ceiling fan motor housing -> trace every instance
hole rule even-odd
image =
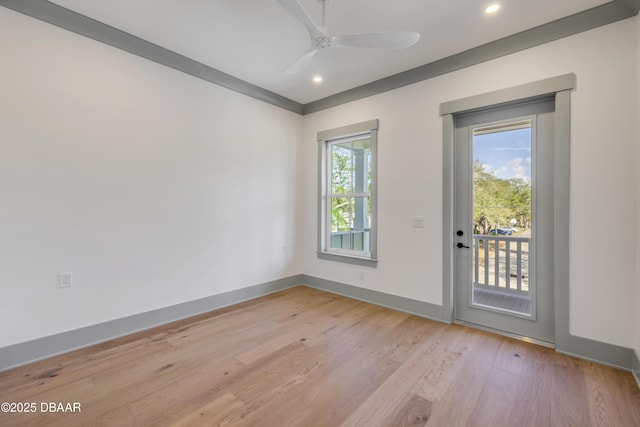
[[[322,49],[327,48],[332,46],[333,42],[333,41],[330,37],[322,36],[317,36],[312,42],[313,46],[319,49]]]

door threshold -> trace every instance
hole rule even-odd
[[[455,319],[454,319],[453,323],[459,325],[481,330],[503,336],[530,343],[542,346],[548,348],[555,349],[555,344],[540,340],[511,333],[475,324]]]

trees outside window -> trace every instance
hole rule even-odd
[[[482,163],[475,161],[473,166],[474,180],[474,205],[473,220],[474,234],[481,234],[486,235],[501,227],[512,227],[518,225],[523,228],[529,228],[531,221],[531,184],[522,178],[513,178],[507,179],[499,178],[494,174]]]

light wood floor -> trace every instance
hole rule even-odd
[[[0,413],[0,426],[188,426],[211,425],[273,426],[590,426],[640,426],[640,393],[630,373],[557,354],[552,350],[456,325],[446,325],[304,287],[298,287],[218,311],[8,371],[0,374],[0,402],[37,403],[38,413],[23,414]],[[40,413],[41,402],[81,403],[81,413]]]

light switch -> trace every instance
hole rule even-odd
[[[58,287],[61,288],[67,288],[72,286],[73,278],[73,276],[71,272],[66,272],[68,273],[60,273],[58,276]]]

